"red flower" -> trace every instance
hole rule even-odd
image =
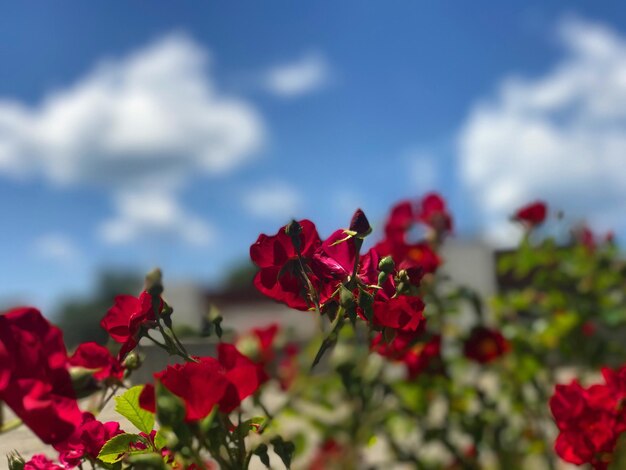
[[[594,335],[597,329],[594,323],[590,321],[587,321],[582,324],[581,329],[582,332],[584,336],[590,337]]]
[[[156,325],[156,318],[150,293],[143,291],[138,298],[129,295],[121,295],[116,297],[114,306],[109,310],[101,321],[101,327],[108,332],[112,339],[119,343],[123,344],[118,356],[121,361],[138,344],[139,336],[142,327],[151,328]],[[159,313],[162,308],[162,304],[158,309]]]
[[[25,463],[24,470],[64,470],[65,468],[55,463],[49,459],[43,454],[35,454],[29,461]]]
[[[422,373],[438,373],[441,369],[441,335],[435,335],[425,342],[420,341],[416,343],[416,333],[398,332],[395,337],[390,343],[386,343],[383,339],[383,335],[379,334],[372,342],[371,349],[381,355],[397,362],[402,362],[406,367],[409,378],[413,379]]]
[[[0,364],[0,400],[4,401],[15,413],[44,443],[54,444],[62,441],[71,435],[83,419],[77,404],[70,376],[66,368],[67,356],[61,330],[50,324],[35,308],[18,308],[0,316],[0,355],[9,350],[9,355],[2,357]]]
[[[220,343],[218,346],[218,360],[220,365],[229,384],[219,404],[220,410],[224,413],[229,413],[237,407],[247,397],[253,394],[258,388],[267,378],[261,365],[256,364],[247,357],[239,352],[234,345],[226,343]]]
[[[513,219],[526,224],[531,227],[537,226],[543,223],[546,217],[547,213],[547,207],[545,203],[541,201],[537,201],[521,208],[514,214]]]
[[[403,359],[408,371],[409,378],[413,379],[422,373],[438,373],[442,371],[441,348],[441,335],[435,335],[425,343],[418,344],[409,350]]]
[[[279,331],[279,324],[274,323],[264,328],[256,328],[252,329],[252,334],[257,338],[259,346],[258,357],[260,363],[265,364],[269,363],[274,359],[274,355],[273,343]]]
[[[508,352],[510,349],[510,344],[499,331],[480,326],[473,329],[469,338],[465,341],[464,350],[464,355],[468,358],[480,363],[489,363]]]
[[[103,423],[97,420],[91,413],[85,412],[83,415],[83,422],[75,431],[69,439],[54,447],[59,451],[59,461],[70,468],[77,466],[81,463],[84,458],[96,459],[103,446],[108,440],[117,435],[123,433],[118,422],[111,422]]]
[[[315,453],[313,458],[308,467],[308,470],[324,470],[343,467],[345,457],[347,449],[335,440],[331,438],[325,440]]]
[[[293,308],[300,310],[309,310],[310,304],[307,300],[306,286],[302,274],[297,252],[289,235],[286,234],[286,226],[280,229],[276,235],[270,236],[261,234],[250,249],[250,255],[252,260],[260,269],[254,279],[254,283],[258,290],[269,297],[284,303]],[[302,220],[298,223],[302,229],[299,236],[300,244],[300,253],[306,266],[317,248],[322,244],[314,224],[308,220]]]
[[[419,209],[416,217],[418,221],[430,226],[439,233],[444,233],[452,231],[452,218],[447,209],[445,200],[438,193],[429,193],[421,200]]]
[[[93,376],[96,380],[103,381],[111,378],[119,382],[122,378],[124,373],[124,369],[121,363],[111,355],[110,351],[105,347],[93,342],[81,343],[72,356],[68,360],[68,364],[71,366],[95,370]]]
[[[420,328],[424,326],[425,319],[423,315],[424,305],[420,297],[413,296],[400,296],[386,300],[375,300],[373,308],[373,317],[372,321],[374,325],[380,328],[389,328],[400,331],[407,332],[418,332]]]
[[[393,243],[388,239],[375,245],[374,250],[378,253],[380,257],[391,256],[396,264],[401,268],[408,265],[414,268],[420,268],[423,273],[434,273],[441,264],[441,260],[428,244],[424,242],[409,244],[403,242],[399,243]]]
[[[406,234],[414,222],[415,218],[412,205],[410,201],[406,200],[398,203],[391,209],[390,215],[385,227],[385,237],[393,244],[404,244]]]
[[[626,383],[623,379],[625,373],[624,369],[615,372],[607,369],[603,371],[607,384],[595,384],[585,389],[576,380],[567,385],[557,385],[554,394],[550,400],[550,408],[560,432],[555,444],[555,451],[565,461],[579,465],[589,463],[596,469],[605,470],[609,465],[620,434],[626,430],[626,421],[622,404],[625,397]]]
[[[164,371],[154,374],[155,378],[172,393],[184,401],[186,409],[185,421],[191,422],[200,420],[207,416],[215,406],[219,406],[220,412],[229,413],[239,405],[241,401],[255,392],[262,381],[263,373],[262,368],[237,351],[233,345],[221,342],[218,346],[218,360],[211,357],[200,358],[198,363],[191,362],[169,366]],[[154,387],[149,384],[144,387],[140,397],[140,404],[144,409],[154,412],[156,408],[155,403]]]

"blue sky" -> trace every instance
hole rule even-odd
[[[436,188],[449,199],[457,220],[457,235],[501,241],[512,235],[505,216],[526,200],[542,197],[575,217],[585,217],[601,230],[611,228],[626,235],[622,202],[626,196],[626,14],[620,2],[354,2],[186,2],[173,8],[171,2],[78,2],[51,3],[5,2],[0,6],[0,208],[4,229],[0,231],[0,302],[24,301],[51,309],[61,294],[87,291],[101,266],[133,267],[141,271],[160,264],[169,278],[191,278],[214,283],[234,261],[245,259],[248,248],[260,232],[273,232],[292,216],[313,218],[323,235],[346,224],[355,206],[362,206],[373,222],[380,222],[392,201]]]

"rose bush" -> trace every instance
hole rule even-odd
[[[315,315],[321,327],[307,345],[295,345],[277,323],[225,340],[220,317],[212,318],[211,329],[218,342],[215,356],[191,356],[174,331],[175,313],[166,298],[159,270],[149,274],[140,296],[117,296],[100,323],[110,336],[112,349],[93,343],[84,343],[68,356],[60,331],[33,308],[17,308],[0,316],[0,398],[44,443],[52,445],[56,458],[37,453],[27,461],[15,452],[7,457],[11,470],[91,468],[118,469],[243,469],[256,465],[317,469],[378,468],[400,464],[419,469],[556,468],[557,459],[598,469],[620,468],[626,456],[622,436],[626,429],[626,352],[622,336],[626,329],[626,267],[611,236],[599,238],[586,226],[576,228],[569,239],[550,236],[548,223],[563,224],[541,200],[512,212],[511,219],[524,233],[519,247],[497,257],[501,287],[494,299],[484,299],[471,289],[458,284],[445,273],[445,239],[453,233],[454,221],[442,196],[432,193],[418,200],[403,200],[392,208],[377,242],[368,244],[373,230],[364,212],[358,209],[347,227],[322,238],[310,220],[292,221],[272,235],[261,234],[250,249],[250,257],[258,269],[253,283],[262,294],[295,310],[294,315]],[[129,387],[132,374],[141,365],[141,342],[150,342],[179,359],[144,384]],[[118,422],[101,422],[96,416],[114,396],[117,412],[133,425],[125,430]],[[602,369],[603,382],[598,382],[597,371]]]

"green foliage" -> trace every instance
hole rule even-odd
[[[149,434],[152,430],[154,426],[155,418],[153,414],[141,408],[139,404],[139,397],[144,387],[140,385],[129,389],[122,395],[115,398],[116,404],[115,409],[118,413],[126,418],[140,431]]]
[[[123,459],[127,455],[131,454],[144,453],[149,452],[146,450],[133,448],[132,444],[145,443],[145,440],[138,435],[125,433],[113,437],[103,446],[98,456],[99,460],[105,463],[113,464]]]

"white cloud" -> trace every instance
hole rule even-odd
[[[461,177],[490,231],[491,238],[502,239],[508,215],[520,205],[538,198],[543,198],[574,216],[588,215],[591,222],[603,225],[621,208],[626,197],[626,39],[603,26],[567,18],[560,24],[559,33],[567,54],[553,69],[541,77],[530,79],[511,77],[505,79],[492,99],[480,102],[472,111],[461,131],[458,143]],[[624,224],[621,219],[612,218],[613,224]]]
[[[283,220],[292,217],[296,217],[301,204],[301,197],[297,190],[288,184],[281,182],[270,182],[249,190],[244,193],[242,201],[245,209],[254,217],[276,220]]]
[[[309,54],[292,63],[284,64],[271,68],[266,74],[264,81],[266,89],[275,94],[284,97],[294,97],[309,93],[324,87],[330,81],[330,68],[325,58],[319,54]]]
[[[144,237],[175,237],[195,246],[205,246],[215,239],[215,231],[207,222],[185,211],[177,202],[170,193],[151,190],[144,191],[136,191],[122,192],[116,196],[116,204],[118,215],[114,218],[104,222],[99,229],[99,234],[105,242],[112,244],[123,244]]]
[[[0,98],[0,175],[43,178],[55,184],[100,186],[116,194],[123,193],[117,200],[125,199],[127,191],[157,186],[170,193],[166,198],[172,198],[173,191],[198,174],[215,175],[233,170],[248,162],[263,143],[264,131],[261,119],[253,107],[245,101],[224,95],[217,91],[209,72],[209,58],[206,50],[186,36],[181,34],[168,36],[125,57],[101,62],[72,86],[50,93],[38,104],[29,105]],[[119,235],[139,232],[137,224],[126,224],[127,232],[114,224]],[[120,220],[140,219],[127,213],[120,204]]]
[[[67,263],[77,260],[80,255],[79,251],[72,240],[68,237],[59,233],[49,233],[42,236],[35,240],[33,245],[34,251],[37,255],[43,258],[58,262]]]
[[[71,87],[49,94],[40,104],[31,107],[16,102],[0,101],[0,171],[7,173],[41,173],[45,177],[57,183],[96,183],[119,187],[139,181],[182,178],[193,172],[218,173],[234,169],[247,161],[262,142],[263,132],[260,118],[252,107],[243,101],[222,96],[217,92],[207,72],[208,58],[205,50],[185,36],[171,35],[124,58],[100,63],[97,67]]]

